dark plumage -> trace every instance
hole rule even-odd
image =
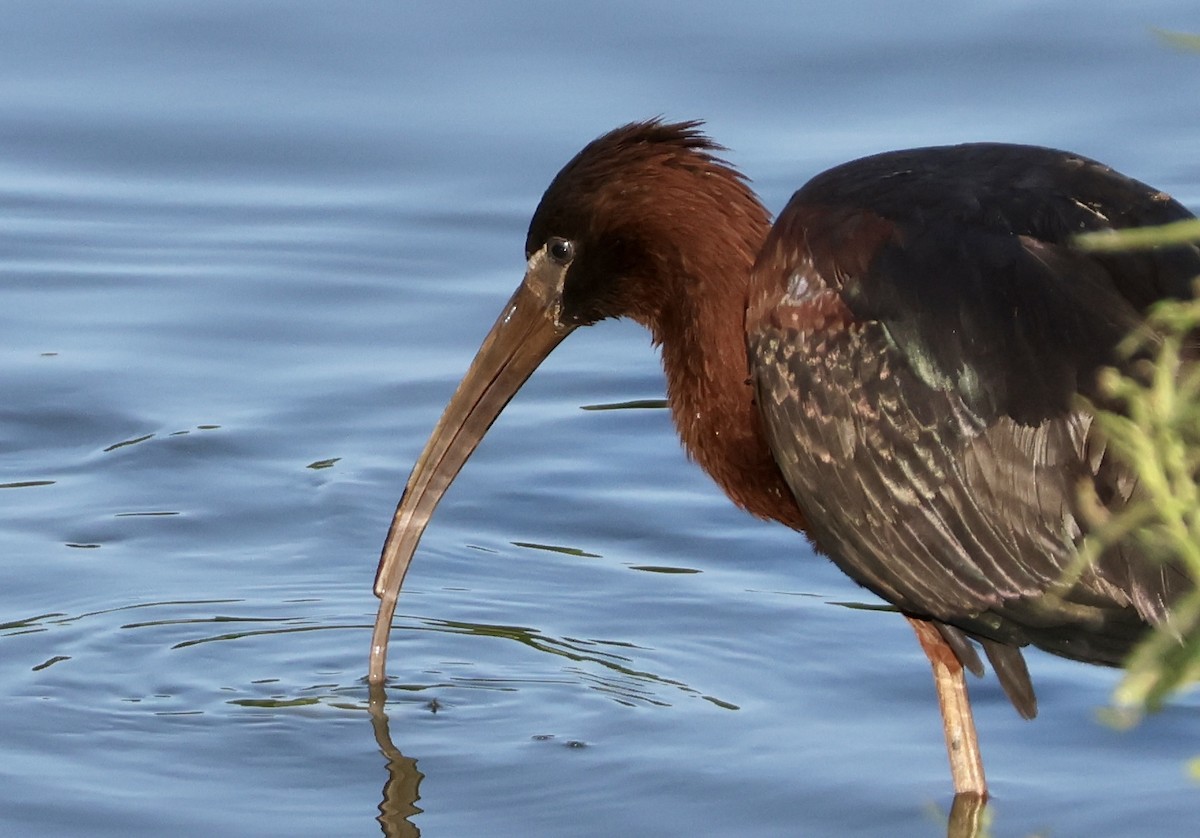
[[[1190,216],[1186,209],[1162,193],[1079,156],[1037,147],[978,144],[881,154],[831,169],[798,191],[773,227],[753,272],[747,329],[751,358],[774,453],[808,520],[811,537],[848,575],[904,610],[1013,647],[1030,643],[1080,661],[1116,665],[1189,582],[1181,571],[1120,548],[1110,550],[1061,598],[1050,592],[1066,572],[1085,526],[1078,509],[1078,484],[1086,478],[1115,507],[1129,499],[1133,478],[1108,458],[1078,395],[1094,399],[1097,367],[1120,362],[1115,345],[1139,323],[1146,305],[1161,298],[1185,296],[1200,267],[1195,247],[1100,256],[1075,249],[1071,238],[1083,231],[1165,223]],[[1005,682],[1009,695],[1029,688]]]
[[[687,451],[742,508],[805,532],[843,571],[908,615],[933,664],[958,791],[987,794],[960,669],[982,670],[972,640],[981,644],[1018,711],[1032,717],[1037,703],[1019,647],[1030,644],[1079,660],[1115,666],[1190,584],[1178,568],[1153,562],[1124,545],[1110,549],[1063,592],[1058,589],[1087,527],[1079,508],[1078,486],[1088,480],[1106,505],[1119,509],[1137,489],[1131,476],[1107,454],[1084,399],[1097,399],[1096,371],[1121,361],[1115,347],[1157,299],[1188,296],[1200,259],[1194,246],[1111,255],[1082,252],[1072,242],[1079,232],[1163,223],[1189,217],[1187,210],[1160,192],[1077,155],[1030,146],[976,144],[885,153],[832,168],[801,187],[775,222],[696,124],[652,121],[622,127],[590,143],[552,180],[529,226],[526,278],[496,323],[414,469],[385,546],[375,589],[383,601],[374,639],[371,680],[381,683],[388,627],[403,575],[435,503],[500,410],[546,354],[575,327],[626,315],[645,325],[661,347],[672,415]]]

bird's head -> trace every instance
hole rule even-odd
[[[530,223],[525,250],[528,266],[525,282],[545,289],[554,295],[554,315],[562,327],[586,326],[608,317],[630,317],[658,334],[664,307],[677,304],[682,292],[677,283],[694,279],[698,268],[709,268],[721,258],[709,252],[718,248],[752,260],[768,225],[767,215],[738,172],[715,155],[722,149],[700,131],[700,122],[666,123],[654,120],[623,126],[591,142],[565,165],[548,187]]]
[[[553,178],[532,219],[525,244],[526,270],[523,280],[504,307],[435,428],[413,470],[389,531],[376,576],[375,593],[382,600],[372,642],[370,681],[382,683],[388,634],[396,598],[420,537],[439,500],[500,412],[542,361],[574,328],[611,317],[629,317],[648,327],[659,343],[689,294],[680,284],[744,279],[768,225],[767,215],[738,173],[714,155],[719,147],[701,133],[697,122],[669,124],[654,120],[622,126],[587,145]]]

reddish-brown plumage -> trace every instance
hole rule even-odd
[[[755,278],[752,297],[748,302],[746,331],[750,333],[767,324],[807,331],[822,331],[848,328],[855,318],[840,296],[832,289],[809,287],[808,276],[832,276],[836,272],[855,274],[864,273],[884,243],[896,236],[895,225],[877,215],[851,207],[816,207],[800,206],[777,222],[764,242],[753,270]]]
[[[629,317],[647,328],[661,348],[671,414],[686,451],[738,505],[756,515],[802,530],[805,522],[767,445],[755,402],[745,342],[747,279],[770,228],[769,215],[738,173],[710,153],[718,148],[694,131],[693,126],[633,125],[600,138],[568,163],[547,189],[526,241],[527,257],[558,229],[574,229],[574,240],[596,243],[579,260],[573,287],[563,289],[563,319],[583,326],[609,316]],[[544,226],[542,220],[553,220],[554,228]]]
[[[436,503],[491,423],[542,359],[575,328],[610,317],[630,317],[645,326],[661,349],[671,413],[686,450],[741,508],[805,532],[843,571],[906,613],[933,665],[957,791],[987,795],[961,670],[982,671],[974,643],[983,648],[1013,704],[1025,716],[1035,715],[1036,701],[1020,648],[1031,643],[1075,659],[1115,665],[1191,583],[1184,574],[1125,546],[1109,551],[1065,591],[1057,586],[1088,526],[1075,501],[1080,480],[1116,509],[1130,500],[1135,484],[1104,452],[1078,396],[1094,396],[1096,369],[1119,360],[1114,347],[1155,299],[1186,296],[1200,268],[1200,251],[1191,246],[1112,256],[1081,252],[1073,244],[1077,232],[1168,222],[1191,215],[1161,193],[1083,157],[1036,147],[983,144],[893,152],[859,160],[818,175],[797,192],[774,225],[740,174],[721,160],[695,123],[648,122],[621,127],[589,144],[554,177],[529,225],[526,277],[501,313],[413,469],[382,554],[375,590],[382,600],[373,638],[370,681],[383,683],[388,629],[405,572]]]

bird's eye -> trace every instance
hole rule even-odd
[[[552,237],[547,242],[546,248],[549,256],[556,263],[562,265],[566,265],[570,263],[574,257],[575,253],[575,248],[572,241],[559,237]]]

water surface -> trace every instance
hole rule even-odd
[[[451,836],[940,835],[950,787],[928,667],[902,619],[845,605],[873,601],[816,556],[799,535],[739,514],[682,454],[664,410],[581,411],[582,406],[662,398],[657,356],[637,326],[611,322],[574,334],[511,405],[445,500],[409,574],[393,637],[387,725],[366,713],[365,670],[377,552],[409,467],[486,329],[522,273],[525,223],[550,177],[585,141],[618,124],[651,115],[703,119],[775,211],[806,178],[833,163],[886,148],[985,139],[1060,145],[1097,157],[1200,207],[1198,59],[1163,47],[1149,28],[1200,29],[1191,2],[966,5],[947,3],[578,4],[126,3],[13,3],[0,36],[0,529],[4,550],[0,624],[0,822],[11,835],[402,835]],[[1031,653],[1042,717],[1021,722],[991,679],[971,685],[991,783],[995,834],[1188,834],[1199,799],[1182,766],[1200,747],[1196,700],[1190,696],[1126,734],[1096,723],[1115,674]]]

